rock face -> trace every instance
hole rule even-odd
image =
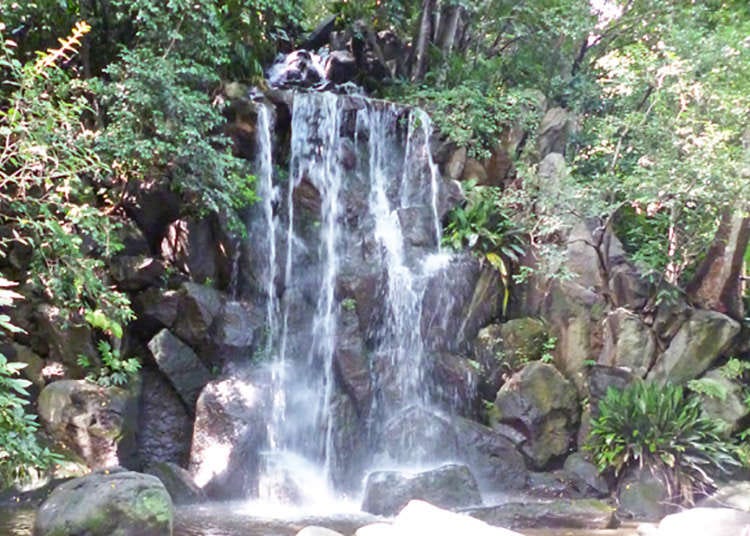
[[[41,421],[52,437],[68,446],[92,468],[111,467],[131,462],[130,458],[133,453],[135,445],[135,437],[136,400],[131,392],[117,387],[105,388],[84,380],[61,380],[50,384],[41,392],[38,401],[38,408]]]
[[[657,349],[655,336],[648,326],[635,314],[623,308],[618,308],[607,316],[604,321],[604,346],[598,360],[599,364],[616,367],[623,367],[629,369],[634,374],[641,378],[645,377],[656,356]]]
[[[683,323],[670,343],[669,347],[659,357],[647,378],[664,385],[667,381],[677,384],[683,383],[698,376],[705,371],[722,352],[726,349],[740,329],[739,323],[719,312],[693,309],[687,320]]]
[[[565,528],[588,529],[602,529],[611,528],[615,523],[615,509],[602,501],[591,499],[578,499],[576,500],[558,500],[546,502],[509,503],[497,506],[468,510],[467,513],[492,525],[506,527],[513,529],[534,528]]]
[[[34,526],[33,536],[56,536],[78,534],[90,536],[163,536],[172,534],[173,508],[169,495],[160,481],[155,476],[120,470],[100,471],[62,484],[56,488],[38,511]]]
[[[576,389],[553,365],[539,362],[534,362],[527,365],[507,382],[498,393],[495,402],[498,423],[513,427],[524,435],[525,439],[521,448],[537,468],[541,468],[553,457],[566,453],[571,443],[574,424],[578,422],[579,416]]]
[[[192,349],[166,329],[163,329],[147,344],[161,372],[167,377],[190,411],[194,408],[201,389],[211,380],[211,375],[195,354]]]
[[[442,508],[458,508],[481,504],[481,498],[476,481],[468,468],[463,465],[448,464],[436,469],[415,474],[393,471],[382,471],[371,473],[366,480],[362,510],[378,515],[391,516],[399,512],[410,500],[417,499],[423,500]]]
[[[191,346],[196,348],[207,341],[211,326],[222,308],[223,302],[223,297],[221,293],[210,287],[193,283],[185,283],[180,290],[180,297],[177,314],[174,325],[174,333],[181,339]]]

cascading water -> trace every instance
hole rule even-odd
[[[379,101],[321,93],[297,93],[293,95],[288,179],[274,177],[271,144],[273,123],[266,106],[259,107],[257,129],[259,191],[263,209],[256,216],[265,228],[265,264],[262,268],[267,331],[264,353],[268,355],[272,394],[267,419],[266,444],[258,480],[260,498],[274,503],[315,503],[332,496],[347,478],[359,481],[372,462],[387,463],[393,449],[384,438],[385,424],[409,406],[431,407],[425,360],[426,354],[421,325],[425,292],[431,279],[448,263],[450,257],[440,251],[440,178],[429,149],[431,126],[426,114]],[[410,462],[426,462],[417,455]]]

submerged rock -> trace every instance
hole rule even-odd
[[[172,534],[173,506],[166,488],[156,477],[120,469],[98,471],[62,484],[56,488],[42,505],[37,514],[33,532],[34,536],[54,536],[80,534],[90,536],[164,536]]]
[[[206,497],[202,490],[196,485],[188,471],[175,464],[168,462],[156,462],[146,469],[147,473],[157,477],[163,483],[175,505],[189,504],[203,501]]]
[[[545,502],[507,503],[496,506],[467,510],[468,514],[495,526],[508,527],[512,529],[536,528],[606,529],[615,526],[615,508],[602,501],[591,499],[584,499],[564,500],[563,499]]]
[[[433,470],[417,473],[394,471],[380,471],[369,474],[365,483],[365,493],[361,510],[378,515],[394,515],[413,499],[423,500],[442,508],[457,508],[481,504],[481,498],[476,481],[466,465],[447,464]]]

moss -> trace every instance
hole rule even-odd
[[[159,523],[170,523],[172,519],[172,506],[167,494],[157,490],[146,490],[138,495],[137,499],[134,506],[134,512],[137,517],[144,520],[152,518]]]

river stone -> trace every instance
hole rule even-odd
[[[135,422],[137,410],[134,393],[119,387],[103,387],[85,380],[61,380],[47,385],[40,394],[37,407],[40,418],[46,429],[55,440],[63,443],[84,460],[89,467],[94,468],[110,467],[129,462],[135,447]]]
[[[432,470],[418,473],[411,473],[395,471],[379,471],[369,474],[366,480],[362,510],[377,515],[389,516],[398,513],[410,500],[417,499],[424,500],[442,508],[458,508],[481,504],[481,498],[477,483],[468,467],[464,465],[448,464]]]
[[[594,499],[577,499],[569,500],[560,499],[546,502],[507,503],[496,506],[470,509],[465,512],[494,526],[508,527],[512,529],[539,528],[551,529],[556,528],[585,529],[594,530],[612,528],[615,524],[615,508],[602,501]]]
[[[43,504],[37,513],[33,531],[34,536],[57,536],[70,535],[103,536],[163,536],[172,534],[173,506],[166,489],[159,479],[153,476],[118,469],[97,471],[89,475],[66,482],[57,487]]]
[[[727,348],[740,329],[739,323],[727,316],[715,311],[693,309],[687,321],[680,328],[663,354],[659,356],[653,368],[648,374],[647,378],[662,385],[668,383],[681,384],[695,378],[704,372]]]
[[[201,489],[197,486],[189,472],[176,464],[168,462],[157,462],[147,466],[146,473],[156,476],[163,483],[169,494],[174,505],[179,505],[195,503],[205,500],[205,495]]]
[[[623,308],[618,308],[609,314],[604,320],[603,339],[604,345],[598,360],[599,364],[615,367],[623,367],[629,369],[634,374],[641,378],[645,377],[657,354],[656,338],[650,328],[641,320],[639,316]]]
[[[191,348],[185,344],[168,330],[164,328],[148,343],[148,347],[161,371],[168,379],[178,393],[189,410],[194,409],[200,391],[211,379],[211,374],[201,362]]]
[[[645,536],[685,536],[689,535],[712,536],[747,536],[750,532],[750,513],[727,508],[693,508],[684,511],[666,516],[659,524],[657,529],[650,527],[639,527],[639,533]]]
[[[495,400],[496,416],[498,422],[520,429],[527,439],[522,446],[523,451],[537,468],[543,468],[552,457],[561,455],[567,452],[571,444],[575,425],[579,419],[579,414],[576,390],[573,384],[564,378],[554,366],[546,363],[534,362],[528,364],[511,378],[499,391]]]

